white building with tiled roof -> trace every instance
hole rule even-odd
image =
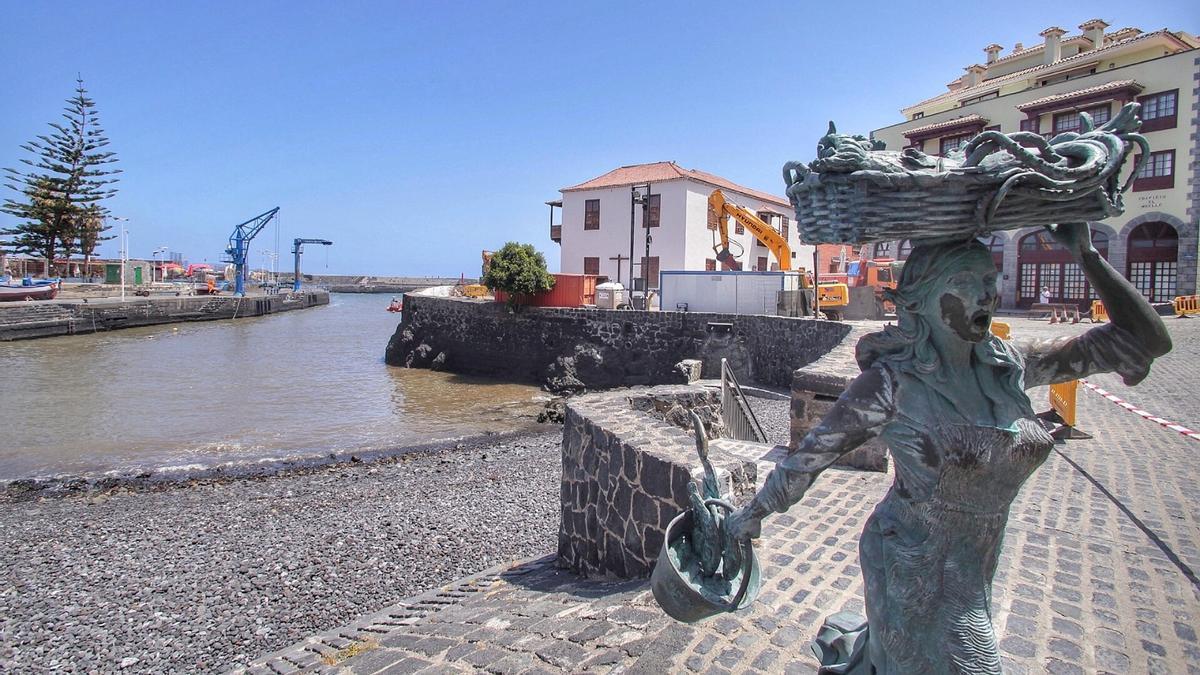
[[[1151,147],[1151,160],[1125,196],[1126,213],[1092,225],[1097,248],[1148,297],[1157,302],[1197,292],[1200,187],[1196,175],[1200,143],[1197,124],[1200,89],[1200,40],[1186,32],[1163,30],[1145,32],[1132,27],[1109,32],[1107,23],[1096,18],[1080,25],[1077,36],[1055,26],[1041,32],[1042,44],[1027,48],[1019,44],[1006,56],[999,44],[985,46],[986,63],[966,66],[965,73],[948,84],[945,92],[902,109],[906,121],[872,132],[891,149],[915,147],[931,154],[945,154],[958,148],[981,130],[1034,131],[1049,137],[1079,128],[1079,112],[1087,112],[1101,125],[1125,103],[1136,101],[1142,104],[1143,133]],[[993,256],[1003,275],[1002,298],[1003,307],[1026,307],[1036,301],[1043,287],[1048,289],[1054,302],[1075,302],[1087,307],[1093,294],[1077,265],[1038,228],[1029,228],[999,234],[992,239]],[[909,247],[894,242],[879,254],[904,254]]]
[[[729,200],[754,212],[787,238],[792,253],[791,268],[811,268],[813,247],[800,244],[789,202],[783,197],[742,186],[705,171],[683,168],[671,161],[620,167],[587,181],[560,190],[562,198],[550,203],[552,207],[561,206],[562,224],[551,226],[552,238],[561,245],[560,271],[603,275],[631,287],[631,240],[633,261],[632,278],[641,278],[646,271],[652,289],[658,286],[658,272],[670,270],[718,270],[713,247],[717,240],[715,220],[708,208],[708,196],[719,187]],[[778,270],[778,261],[747,231],[730,222],[730,239],[743,251],[739,259],[745,270]],[[634,190],[645,193],[648,184],[650,197],[647,210],[634,202]],[[648,261],[646,254],[646,224],[652,239]]]

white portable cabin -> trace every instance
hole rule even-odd
[[[776,271],[760,272],[738,271],[662,271],[660,275],[660,306],[663,311],[689,311],[737,314],[779,315],[778,292],[783,291],[795,291],[801,289],[801,273],[796,271]]]

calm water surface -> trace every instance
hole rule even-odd
[[[385,311],[390,295],[333,294],[329,306],[246,320],[183,324],[0,344],[0,408],[5,414],[0,440],[0,479],[244,461],[396,447],[490,431],[524,428],[540,407],[543,396],[535,386],[500,383],[429,371],[388,367],[381,357],[400,317]]]

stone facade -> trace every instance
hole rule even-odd
[[[709,437],[720,436],[720,392],[700,387],[677,385],[587,395],[572,399],[567,406],[562,453],[561,514],[558,550],[558,564],[586,577],[609,576],[628,578],[649,576],[663,543],[668,523],[688,506],[687,484],[700,470],[688,409],[696,411],[704,421]],[[758,474],[754,462],[715,452],[710,458],[726,486],[725,492],[741,494],[753,489]]]
[[[702,360],[702,375],[707,378],[719,377],[720,358],[727,358],[740,381],[784,388],[790,386],[793,370],[816,360],[839,343],[851,330],[845,324],[802,318],[727,314],[526,307],[513,315],[502,305],[487,301],[414,295],[407,296],[401,322],[387,347],[385,359],[389,365],[415,367],[438,366],[449,371],[541,383],[556,391],[577,391],[680,381],[675,366],[686,358]]]

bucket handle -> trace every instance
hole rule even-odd
[[[748,589],[751,576],[752,562],[751,558],[752,548],[749,540],[737,541],[737,544],[741,550],[742,568],[741,572],[742,576],[739,588],[730,603],[727,611],[732,612],[736,611],[744,598]],[[716,506],[723,509],[728,513],[732,513],[736,509],[730,502],[717,498],[705,499],[703,503],[705,507]]]

